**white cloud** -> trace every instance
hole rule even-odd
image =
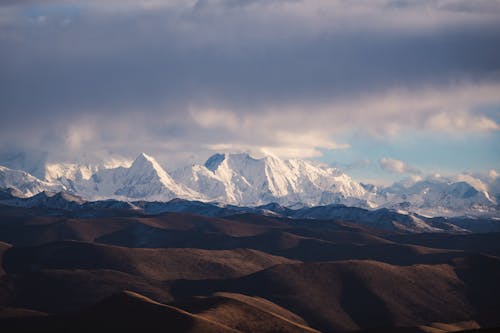
[[[404,174],[413,174],[417,175],[421,173],[421,171],[417,168],[413,166],[412,166],[405,162],[400,160],[389,158],[382,158],[379,162],[381,168],[385,171],[393,173]]]
[[[305,158],[322,156],[320,149],[342,149],[349,148],[348,144],[335,142],[328,131],[318,127],[306,128],[301,128],[299,123],[291,127],[286,119],[274,119],[273,114],[283,115],[282,111],[269,112],[264,114],[260,113],[252,114],[245,113],[239,114],[230,111],[218,109],[190,109],[190,116],[200,128],[207,131],[209,139],[214,142],[206,143],[205,147],[213,151],[236,152],[248,152],[257,156],[269,154],[285,158]],[[225,142],[219,142],[221,136]]]
[[[452,133],[468,132],[482,132],[499,130],[500,126],[497,122],[483,115],[475,115],[468,112],[463,112],[459,111],[452,113],[453,112],[445,113],[447,112],[438,113],[429,117],[426,122],[425,126],[430,129],[436,131],[440,131]]]
[[[497,179],[500,175],[496,170],[492,169],[488,171],[488,176],[489,180],[493,181]]]
[[[224,127],[232,132],[226,138],[240,143],[262,146],[279,146],[283,148],[307,148],[340,149],[349,147],[349,143],[340,143],[334,139],[353,133],[357,133],[387,140],[414,133],[440,133],[445,132],[460,136],[483,132],[498,131],[500,127],[496,121],[479,111],[480,107],[500,104],[500,84],[470,85],[465,84],[452,87],[408,91],[402,90],[394,90],[379,94],[362,95],[353,101],[347,98],[336,100],[277,106],[252,112],[243,108],[237,113],[223,111],[200,113],[208,118],[196,121],[200,126],[206,128],[210,126]]]
[[[333,141],[325,131],[319,131],[321,130],[307,132],[298,130],[294,131],[289,131],[277,130],[275,136],[278,142],[286,146],[291,146],[307,148],[308,147],[313,147],[329,149],[342,149],[349,148],[349,144],[341,144]]]
[[[257,146],[249,144],[239,144],[222,143],[218,144],[213,144],[205,145],[206,148],[213,152],[228,153],[247,153],[255,157],[274,156],[287,159],[288,158],[310,158],[323,156],[322,155],[321,151],[313,147],[266,146]]]
[[[461,173],[463,174],[458,174],[451,177],[451,179],[455,182],[466,182],[473,186],[476,190],[481,191],[488,191],[488,185],[479,178],[469,174],[465,174]]]
[[[265,155],[278,156],[278,157],[287,159],[292,158],[317,158],[322,156],[324,154],[316,148],[312,147],[307,147],[285,146],[275,146],[273,147],[261,147],[259,148],[262,154]]]

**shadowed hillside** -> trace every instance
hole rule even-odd
[[[15,216],[10,212],[0,220],[0,324],[14,332],[36,332],[93,331],[102,323],[103,329],[129,331],[167,326],[179,332],[343,332],[360,330],[368,332],[443,332],[455,329],[473,329],[499,326],[500,300],[500,258],[496,257],[498,234],[406,234],[343,221],[296,220],[247,213],[220,218],[177,213],[148,216],[72,218],[57,216],[30,216],[31,209]]]
[[[219,291],[224,291],[254,295],[265,298],[298,314],[314,327],[326,331],[341,331],[381,326],[411,326],[440,321],[451,322],[469,320],[475,317],[487,316],[490,310],[483,309],[477,312],[470,294],[476,295],[486,289],[496,291],[496,282],[488,281],[487,285],[470,285],[460,277],[464,274],[469,274],[468,279],[479,278],[491,268],[483,264],[473,268],[465,268],[448,265],[429,265],[397,266],[371,261],[341,261],[332,263],[287,264],[278,266],[241,278],[222,281],[179,281],[171,288],[175,297]],[[496,311],[500,308],[497,293],[487,295],[481,294],[483,301]],[[492,258],[489,264],[497,270],[500,266],[500,260]],[[481,323],[488,325],[496,324],[495,319],[491,316]],[[484,260],[480,257],[471,260]],[[492,271],[498,278],[498,272]]]

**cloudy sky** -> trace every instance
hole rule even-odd
[[[216,151],[249,152],[257,156],[272,154],[285,158],[310,158],[343,168],[358,180],[389,181],[415,175],[435,173],[485,172],[500,169],[500,0],[176,0],[4,1],[0,1],[0,152],[47,152],[52,160],[118,157],[132,158],[142,150],[157,157],[168,169],[184,163],[201,162]]]

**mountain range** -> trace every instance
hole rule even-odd
[[[497,220],[495,232],[424,232],[410,232],[411,218],[415,218],[413,226],[430,226],[436,230],[460,221],[456,218],[423,218],[413,215],[402,215],[386,209],[372,211],[338,205],[293,209],[271,204],[260,207],[218,206],[214,204],[174,199],[166,203],[141,201],[129,203],[113,200],[86,202],[63,191],[50,196],[44,191],[30,198],[17,198],[2,190],[0,198],[17,202],[19,207],[0,204],[0,326],[3,332],[153,332],[166,331],[195,333],[218,332],[252,333],[345,332],[419,332],[498,332],[500,304],[500,234]],[[469,221],[474,228],[483,225],[480,220]],[[342,216],[346,219],[325,219],[328,215]]]
[[[44,166],[29,169],[20,163],[9,163],[5,166],[0,166],[0,188],[9,189],[11,194],[18,197],[30,197],[42,192],[63,192],[80,197],[88,201],[111,199],[127,202],[138,201],[168,201],[176,198],[229,205],[252,207],[275,203],[281,206],[295,208],[331,205],[343,205],[373,210],[385,208],[404,213],[416,213],[426,216],[454,216],[499,217],[498,210],[499,189],[497,177],[490,185],[475,179],[463,179],[459,180],[442,177],[434,177],[406,183],[402,182],[386,187],[378,187],[357,182],[339,169],[310,161],[300,160],[284,160],[271,156],[257,159],[245,154],[214,154],[202,165],[186,166],[168,173],[152,156],[142,153],[128,166],[97,166],[89,164],[63,163],[50,164],[43,161]],[[30,174],[28,170],[36,170],[37,176]]]

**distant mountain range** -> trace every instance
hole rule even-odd
[[[328,224],[333,221],[343,221],[370,228],[403,233],[471,233],[500,232],[500,220],[495,218],[451,217],[427,217],[413,213],[405,213],[385,208],[371,210],[337,204],[292,209],[275,203],[252,207],[230,205],[175,199],[166,202],[154,201],[121,201],[112,199],[93,201],[88,201],[65,192],[41,192],[29,198],[20,198],[12,195],[13,190],[0,190],[0,212],[13,212],[14,216],[34,215],[39,216],[76,218],[123,217],[134,217],[157,216],[170,213],[182,213],[213,218],[223,218],[239,216],[253,216],[286,219],[293,225],[305,223],[317,225]]]
[[[454,180],[443,177],[422,180],[409,183],[397,183],[388,187],[379,187],[356,182],[338,169],[305,160],[284,160],[269,156],[257,159],[245,154],[215,154],[202,165],[187,166],[169,173],[151,156],[141,153],[129,167],[119,166],[100,167],[87,164],[49,164],[44,161],[44,166],[31,167],[37,175],[30,174],[28,169],[19,163],[0,167],[0,188],[9,189],[9,193],[18,197],[30,197],[45,191],[52,192],[62,192],[80,197],[87,201],[113,199],[125,202],[140,201],[168,201],[177,198],[193,201],[208,202],[247,207],[254,207],[274,203],[284,207],[296,208],[335,205],[342,205],[372,210],[384,208],[401,213],[415,213],[426,216],[468,216],[498,218],[499,183],[498,178],[489,185],[478,181]]]

